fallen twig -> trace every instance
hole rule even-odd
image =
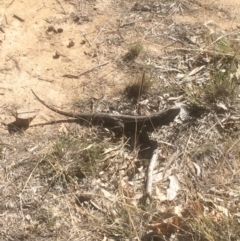
[[[83,36],[89,45],[91,48],[92,46],[92,45],[88,39],[87,38],[85,33]]]
[[[55,80],[44,77],[38,77],[38,79],[43,81],[50,82],[55,82],[53,81]]]
[[[90,72],[100,67],[107,65],[110,61],[106,61],[108,62],[103,63],[91,68],[92,69],[87,70],[83,72],[78,75],[66,74],[62,75],[62,77],[73,78],[77,79],[81,76]]]
[[[20,22],[24,22],[25,20],[18,16],[14,14],[13,17],[20,21]]]
[[[12,0],[7,6],[7,8],[11,6],[15,0]]]
[[[71,78],[78,79],[80,77],[78,75],[66,74],[65,74],[61,77]]]

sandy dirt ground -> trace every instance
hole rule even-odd
[[[110,89],[114,86],[114,82],[118,82],[119,78],[112,66],[111,62],[116,54],[114,53],[105,46],[101,46],[102,39],[101,34],[106,28],[109,29],[112,21],[116,21],[116,17],[114,14],[114,6],[111,6],[111,1],[102,1],[98,3],[87,5],[83,3],[76,4],[71,2],[63,1],[61,5],[54,1],[49,1],[46,3],[38,1],[6,1],[3,5],[1,19],[1,25],[2,32],[0,33],[1,43],[0,61],[1,89],[1,120],[8,121],[12,118],[7,111],[19,108],[32,109],[42,107],[34,99],[30,89],[32,89],[46,100],[60,107],[67,106],[75,98],[83,98],[84,96],[99,97],[106,93],[106,86]],[[88,75],[78,79],[62,77],[65,74],[77,75],[104,63],[108,63],[104,66],[99,68],[98,72]],[[81,24],[73,16],[79,7],[82,14]],[[24,22],[14,17],[15,14],[24,20]]]

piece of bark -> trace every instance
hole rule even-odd
[[[147,175],[146,190],[145,195],[149,196],[150,198],[152,195],[152,190],[153,176],[153,172],[156,165],[157,159],[158,161],[158,156],[159,150],[157,149],[156,148],[153,152],[152,159],[151,157],[150,163],[148,169]]]
[[[39,111],[38,109],[30,109],[32,110],[26,109],[21,109],[17,110],[16,114],[16,118],[15,125],[19,128],[28,128],[30,123],[31,123],[31,121],[35,118]]]

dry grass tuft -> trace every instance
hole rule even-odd
[[[210,77],[210,83],[206,86],[204,100],[208,103],[217,103],[217,101],[220,101],[233,100],[236,94],[237,82],[236,78],[233,74],[228,71],[223,70],[221,71],[214,70]]]
[[[219,59],[218,57],[213,57],[213,63],[208,65],[209,71],[209,77],[208,81],[200,86],[192,85],[190,89],[186,88],[186,92],[189,97],[190,104],[208,107],[212,108],[217,106],[215,105],[220,102],[230,105],[234,101],[239,90],[238,87],[238,80],[236,76],[238,61],[235,57],[231,58],[228,56],[223,56]]]
[[[189,226],[192,240],[200,241],[221,240],[219,241],[232,240],[239,240],[240,236],[240,231],[239,224],[236,217],[224,217],[224,216],[220,218],[214,215],[206,216],[208,215],[198,215],[197,217],[193,217],[195,218],[189,222]]]
[[[55,141],[50,148],[48,153],[45,158],[41,163],[42,164],[38,167],[41,168],[41,173],[51,181],[51,185],[56,185],[60,184],[65,187],[70,182],[75,181],[79,182],[83,178],[89,177],[90,176],[94,177],[98,171],[99,165],[98,158],[99,160],[102,156],[104,146],[100,142],[99,144],[93,143],[83,142],[74,137],[70,136],[64,136]]]
[[[143,49],[143,47],[141,43],[137,43],[130,45],[130,47],[128,48],[128,52],[127,53],[124,57],[124,61],[132,61],[136,59],[139,55]]]

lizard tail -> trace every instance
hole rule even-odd
[[[75,118],[78,118],[75,116],[77,115],[72,112],[66,112],[58,109],[48,104],[37,96],[37,95],[31,88],[31,90],[33,94],[39,102],[49,109],[55,112],[64,116]]]

